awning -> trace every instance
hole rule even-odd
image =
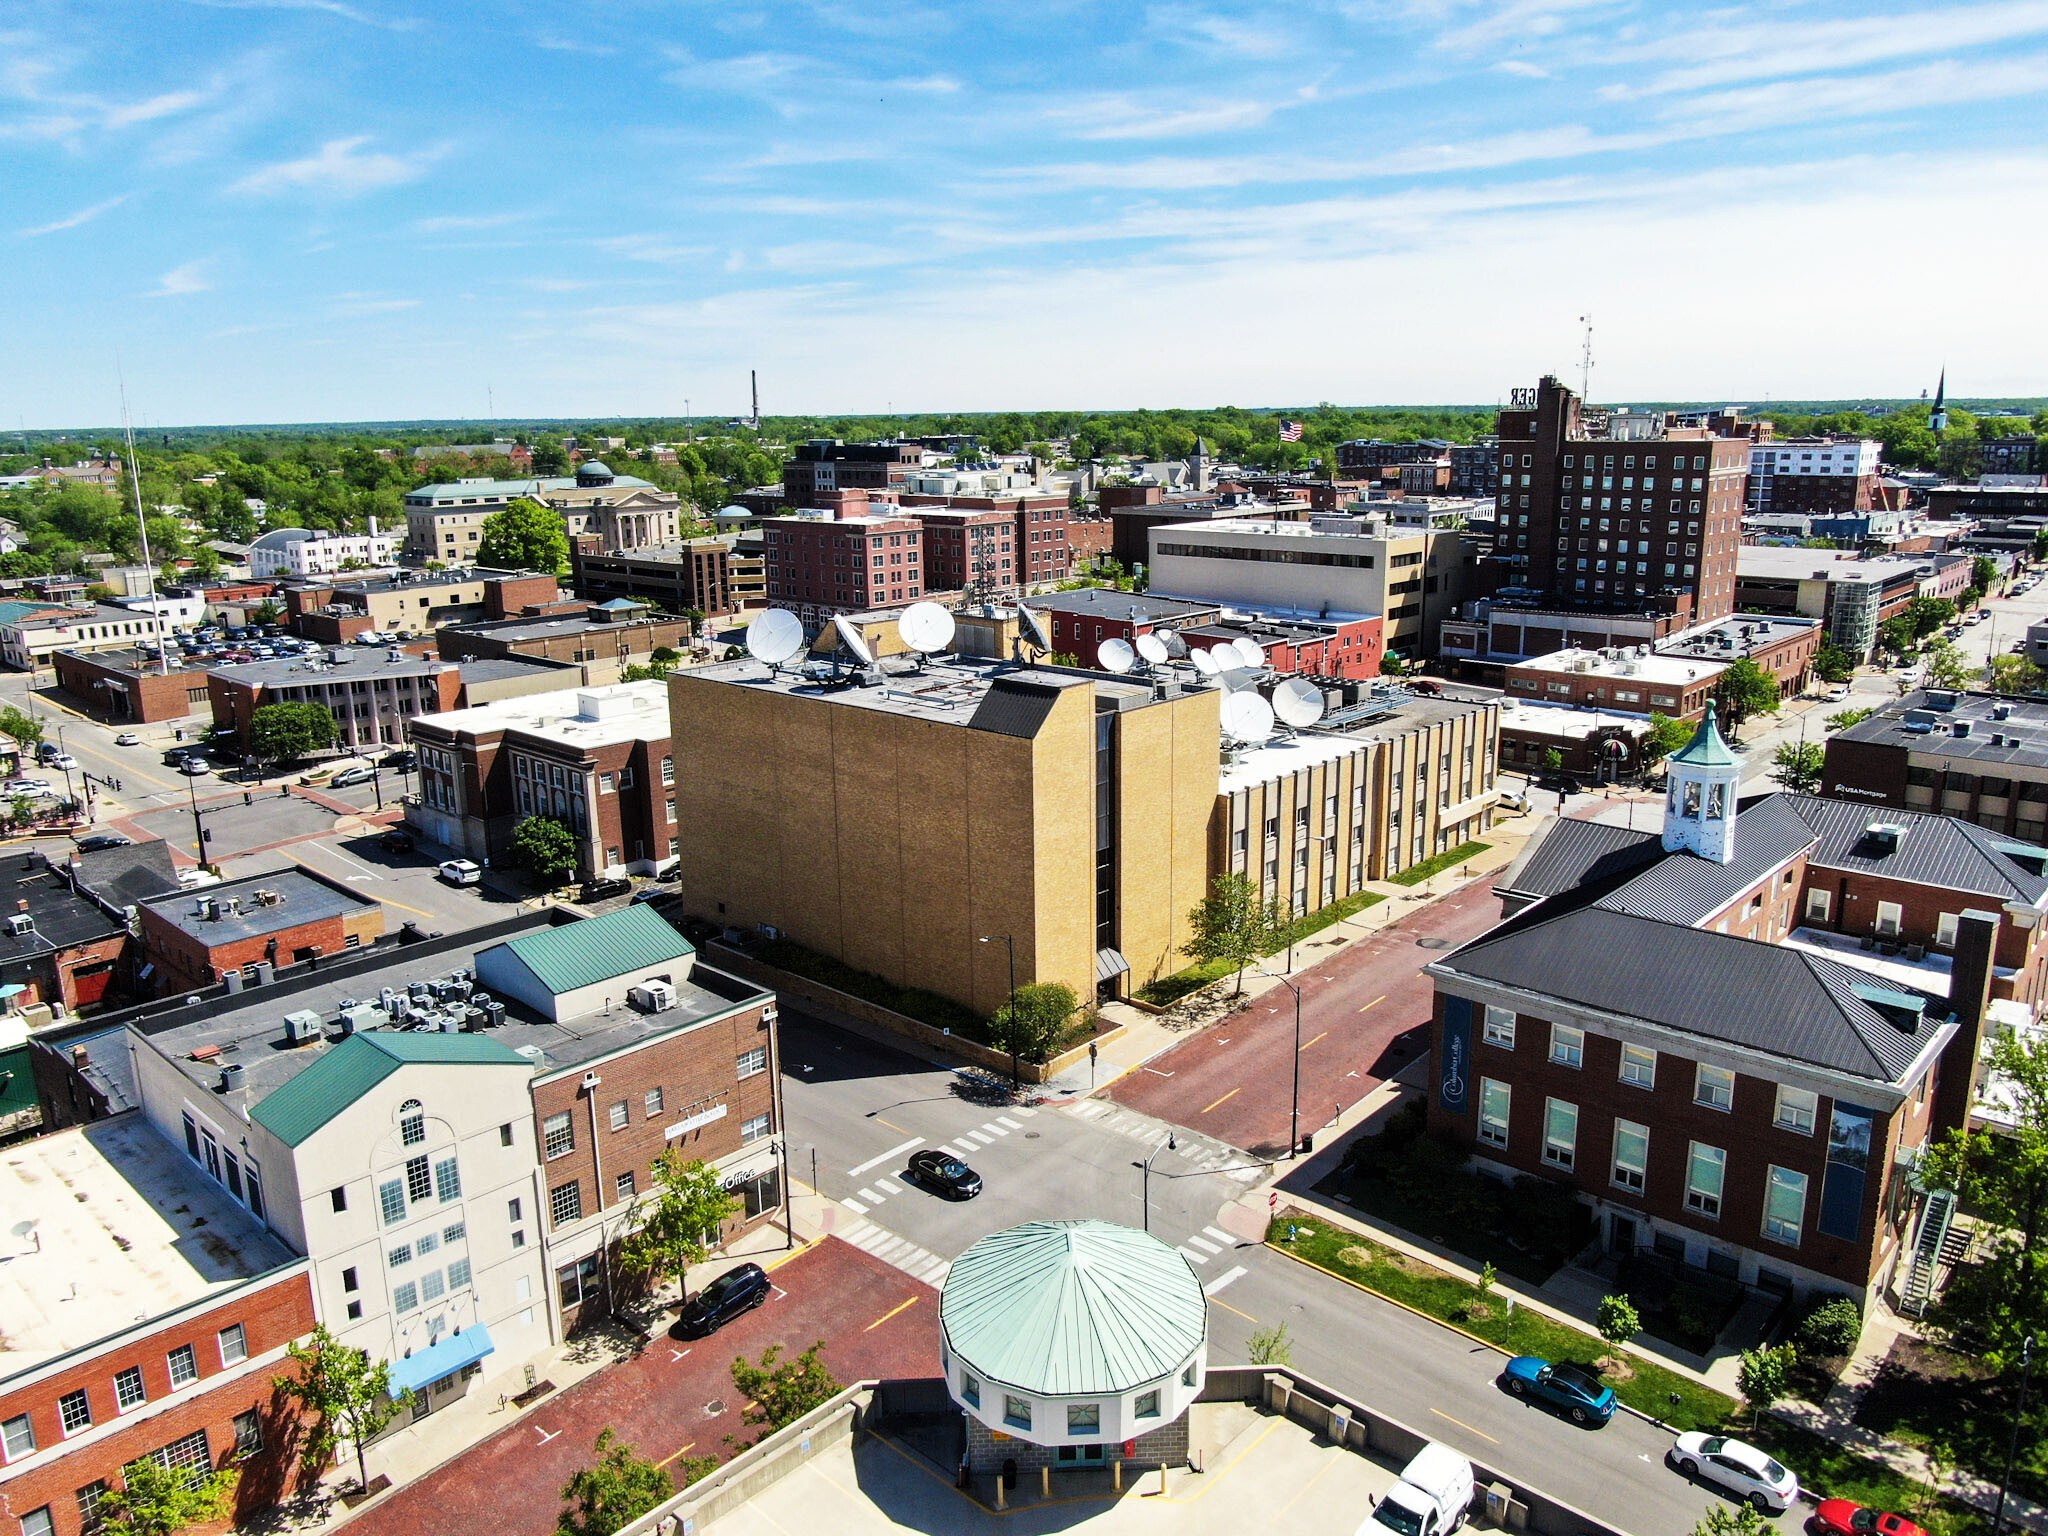
[[[406,1390],[417,1391],[430,1383],[453,1373],[493,1352],[494,1346],[485,1325],[475,1324],[403,1359],[391,1362],[389,1372],[390,1389],[393,1397]]]
[[[1098,950],[1096,957],[1095,977],[1098,985],[1131,970],[1129,961],[1114,947],[1105,947]]]

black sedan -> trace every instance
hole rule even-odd
[[[913,1155],[909,1161],[908,1172],[912,1180],[950,1199],[966,1200],[981,1194],[983,1186],[981,1177],[965,1163],[940,1151],[924,1150]]]
[[[593,879],[583,883],[579,899],[585,903],[609,899],[632,892],[633,886],[629,879],[610,877]]]
[[[93,834],[78,839],[76,845],[78,851],[82,853],[98,851],[131,845],[132,840],[128,837],[116,834]]]
[[[745,1263],[729,1271],[707,1285],[681,1309],[673,1331],[678,1337],[697,1338],[708,1336],[722,1326],[765,1302],[773,1289],[760,1265]]]

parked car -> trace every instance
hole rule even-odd
[[[0,791],[12,796],[45,796],[53,793],[52,787],[48,781],[40,779],[23,777],[12,779],[0,784]]]
[[[192,748],[181,746],[174,746],[163,753],[161,760],[165,766],[177,768],[189,757],[196,755]]]
[[[77,840],[76,849],[81,853],[98,851],[132,845],[132,839],[118,834],[103,834],[90,835]]]
[[[682,893],[651,886],[635,892],[632,898],[632,905],[654,905],[659,910],[680,906],[684,900]]]
[[[654,878],[658,883],[667,884],[677,882],[682,878],[683,867],[679,861],[657,873]]]
[[[1843,702],[1851,697],[1851,689],[1845,685],[1835,685],[1828,690],[1825,697],[1830,702]]]
[[[1497,799],[1497,809],[1518,812],[1526,812],[1529,808],[1529,798],[1525,792],[1512,789],[1501,789]]]
[[[212,772],[211,765],[203,757],[187,756],[179,766],[181,771],[188,776],[202,776]]]
[[[440,877],[452,884],[462,886],[479,884],[482,870],[478,864],[464,859],[442,861],[436,868]]]
[[[401,770],[412,769],[416,764],[416,753],[411,749],[399,749],[388,754],[381,759],[381,766]]]
[[[79,760],[73,755],[66,753],[60,753],[45,760],[43,765],[59,771],[77,771],[80,767]]]
[[[136,733],[124,731],[116,735],[113,740],[115,745],[127,747],[141,745],[141,738]]]
[[[400,853],[413,851],[415,845],[412,836],[406,832],[395,828],[386,832],[380,839],[380,847],[389,852]]]
[[[681,1338],[699,1338],[707,1336],[722,1326],[765,1302],[771,1293],[772,1287],[765,1272],[756,1264],[746,1262],[708,1284],[681,1309],[673,1330]]]
[[[357,765],[344,769],[335,775],[329,782],[329,788],[338,789],[372,782],[376,776],[375,770],[368,766]]]
[[[579,898],[583,903],[604,900],[630,893],[633,888],[631,880],[622,878],[599,878],[583,882]]]
[[[1575,778],[1569,775],[1560,774],[1547,776],[1541,782],[1541,788],[1566,795],[1585,793],[1585,787]]]
[[[1471,1462],[1451,1448],[1433,1440],[1422,1447],[1403,1470],[1400,1480],[1382,1496],[1365,1522],[1359,1528],[1360,1536],[1378,1536],[1381,1531],[1396,1536],[1452,1536],[1466,1523],[1476,1490]]]
[[[971,1200],[983,1191],[981,1176],[961,1160],[939,1151],[927,1149],[917,1152],[910,1158],[907,1170],[912,1180],[951,1200]]]
[[[178,870],[178,879],[180,887],[186,890],[221,884],[221,876],[198,867]]]
[[[1410,691],[1420,695],[1434,697],[1442,695],[1443,690],[1440,683],[1431,679],[1411,677],[1403,680],[1405,685]]]
[[[1813,1529],[1829,1536],[1927,1536],[1922,1527],[1897,1514],[1881,1512],[1845,1499],[1823,1500],[1817,1507],[1812,1522]]]
[[[1670,1456],[1681,1475],[1717,1486],[1762,1512],[1781,1514],[1798,1492],[1797,1478],[1769,1454],[1745,1442],[1695,1431],[1678,1436]]]
[[[1594,1372],[1574,1363],[1555,1363],[1537,1356],[1522,1355],[1510,1359],[1502,1371],[1507,1389],[1512,1395],[1558,1409],[1576,1423],[1603,1426],[1610,1421],[1615,1410],[1616,1394]]]

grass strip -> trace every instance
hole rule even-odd
[[[1489,849],[1493,845],[1480,841],[1471,841],[1417,864],[1398,874],[1389,877],[1392,883],[1408,886],[1422,884],[1437,874]]]

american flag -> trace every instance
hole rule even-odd
[[[1303,423],[1282,418],[1280,422],[1280,440],[1284,442],[1295,442],[1300,440],[1303,434],[1304,427]]]

